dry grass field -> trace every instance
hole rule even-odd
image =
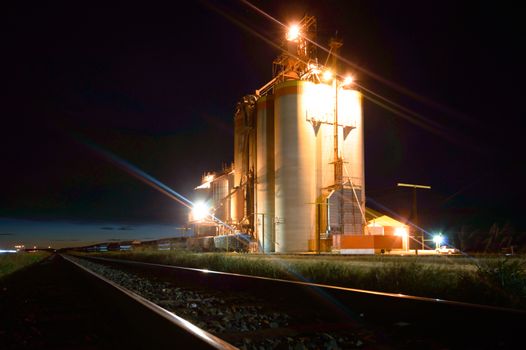
[[[329,255],[275,255],[232,253],[193,253],[182,250],[168,251],[145,250],[133,252],[118,252],[96,253],[102,256],[213,270],[236,273],[294,280],[298,280],[354,288],[412,295],[515,308],[526,309],[526,256],[493,256],[489,255],[469,256],[464,255],[454,256],[351,256]]]
[[[43,252],[32,252],[30,253],[18,253],[0,254],[0,278],[1,278],[22,268],[37,262],[50,255],[49,253]]]

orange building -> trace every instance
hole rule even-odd
[[[332,251],[337,251],[342,254],[380,254],[394,252],[401,252],[408,251],[409,247],[408,242],[408,235],[409,229],[408,225],[366,207],[366,212],[367,224],[364,231],[364,235],[334,235],[332,241]]]

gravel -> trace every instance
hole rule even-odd
[[[164,281],[148,279],[140,275],[120,270],[101,264],[77,258],[73,258],[76,262],[155,303],[164,308],[191,322],[197,326],[228,341],[241,349],[255,349],[259,350],[274,349],[289,349],[293,350],[312,349],[358,349],[365,346],[363,333],[359,335],[350,331],[320,332],[309,332],[291,331],[289,325],[295,321],[291,315],[281,311],[262,306],[268,304],[251,296],[227,295],[212,291],[183,288]]]

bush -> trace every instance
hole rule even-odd
[[[503,259],[490,260],[477,264],[476,278],[481,286],[485,291],[486,297],[491,299],[495,304],[501,304],[514,307],[521,306],[526,308],[526,265],[524,261],[518,259],[508,258]]]

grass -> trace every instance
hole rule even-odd
[[[35,263],[43,259],[49,255],[49,253],[43,252],[34,252],[30,253],[20,253],[0,254],[0,279],[22,268]]]
[[[104,256],[158,263],[277,278],[307,281],[353,288],[364,289],[428,297],[515,308],[526,309],[526,260],[522,257],[499,257],[493,256],[459,257],[433,256],[426,257],[404,256],[296,256],[225,253],[192,253],[185,251],[151,251],[145,250],[137,252],[111,252],[98,254]]]

